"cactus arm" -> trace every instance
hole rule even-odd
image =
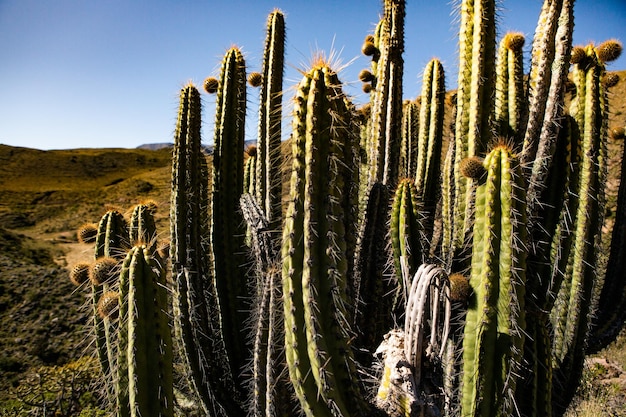
[[[403,106],[402,136],[400,158],[400,177],[411,177],[415,176],[418,138],[419,124],[419,104],[415,101],[408,101]]]
[[[490,136],[489,122],[492,116],[494,103],[492,95],[495,69],[495,2],[491,0],[465,0],[461,5],[460,53],[458,89],[457,96],[457,111],[455,129],[455,140],[456,144],[454,169],[455,183],[455,226],[453,242],[453,249],[457,250],[463,247],[467,234],[471,227],[471,211],[473,195],[473,189],[460,172],[460,164],[463,159],[473,156],[480,156],[485,152]]]
[[[372,146],[369,183],[380,182],[394,187],[398,177],[398,161],[400,149],[402,110],[402,89],[404,38],[404,27],[405,5],[404,0],[384,0],[384,13],[382,21],[379,25],[381,33],[379,37],[378,48],[380,56],[376,66],[376,86],[373,94],[372,115],[370,138]]]
[[[347,216],[343,202],[349,185],[345,182],[347,166],[343,163],[346,149],[357,137],[345,136],[350,133],[349,123],[351,115],[343,100],[340,83],[335,73],[320,59],[304,77],[298,89],[294,115],[294,145],[290,201],[283,236],[283,279],[285,295],[285,324],[287,357],[291,379],[298,397],[306,413],[316,413],[346,415],[361,411],[365,405],[354,378],[356,374],[348,341],[350,329],[346,319],[345,293],[348,268],[345,243]]]
[[[209,267],[209,252],[204,238],[209,235],[208,212],[208,165],[202,152],[200,135],[201,119],[200,94],[194,86],[188,85],[181,90],[179,115],[176,129],[172,171],[172,183],[170,220],[171,236],[171,259],[172,274],[176,284],[174,303],[177,336],[182,345],[186,366],[191,376],[191,380],[206,413],[218,412],[234,414],[243,413],[237,402],[233,378],[226,355],[220,330],[220,312],[215,288],[212,282]]]
[[[158,270],[145,246],[136,246],[129,252],[130,262],[124,264],[128,268],[122,270],[122,274],[127,274],[128,284],[128,293],[125,299],[128,303],[127,318],[127,329],[123,330],[128,332],[128,344],[126,353],[128,358],[129,400],[131,416],[143,416],[150,415],[167,417],[173,415],[173,374],[172,340],[166,312],[167,308],[167,297],[164,280]]]
[[[289,202],[283,229],[282,262],[282,275],[284,296],[285,346],[287,363],[292,384],[303,411],[308,416],[329,416],[330,412],[320,400],[315,382],[309,373],[310,367],[306,344],[300,341],[306,340],[304,321],[304,311],[302,295],[302,266],[304,251],[301,242],[303,238],[303,230],[301,226],[304,220],[304,186],[306,123],[298,123],[294,120],[294,130],[292,142],[292,172],[290,182]],[[305,84],[296,92],[294,115],[305,114],[306,103],[309,87]]]
[[[615,217],[615,222],[612,233],[610,253],[606,271],[606,278],[599,297],[599,310],[597,315],[594,319],[594,331],[590,341],[592,350],[597,351],[601,347],[607,345],[609,341],[614,339],[622,327],[626,313],[624,306],[624,300],[626,300],[626,282],[622,277],[623,272],[626,268],[626,231],[626,155],[624,146],[622,153],[621,176],[617,199],[617,207]]]
[[[430,241],[435,220],[436,205],[440,195],[439,189],[440,183],[441,156],[443,137],[444,108],[445,90],[445,76],[443,66],[439,60],[433,59],[427,65],[425,70],[421,95],[421,102],[418,141],[417,164],[415,175],[416,188],[418,197],[423,204],[424,214],[424,227],[426,231],[426,239]]]
[[[221,316],[221,326],[226,350],[231,368],[236,381],[245,365],[245,338],[243,331],[246,308],[244,304],[248,297],[245,271],[242,267],[245,230],[239,207],[239,200],[243,190],[243,177],[244,132],[246,104],[246,86],[245,61],[239,49],[232,47],[224,56],[216,102],[216,112],[214,136],[215,150],[213,157],[213,176],[211,234],[211,248],[213,260],[213,275]]]
[[[267,32],[263,62],[263,82],[261,89],[259,116],[258,149],[258,157],[256,162],[257,190],[257,199],[262,206],[264,212],[273,229],[281,227],[282,212],[281,207],[281,171],[282,159],[280,151],[281,135],[282,101],[283,76],[284,68],[285,28],[284,14],[279,10],[275,10],[268,17]]]
[[[525,238],[525,197],[520,168],[516,160],[506,146],[498,145],[487,157],[484,162],[488,172],[486,183],[477,187],[476,196],[476,211],[470,284],[474,290],[467,315],[463,348],[463,388],[461,402],[462,416],[511,415],[514,404],[513,394],[523,346],[525,269],[527,245]]]
[[[523,53],[524,37],[521,33],[507,33],[501,40],[498,51],[498,60],[496,70],[495,103],[495,111],[494,116],[498,133],[502,137],[513,139],[516,146],[522,142],[520,133],[522,112],[524,108],[524,87]]]

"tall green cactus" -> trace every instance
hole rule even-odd
[[[168,299],[164,271],[161,266],[154,258],[148,247],[141,245],[131,249],[123,263],[120,275],[119,302],[120,307],[118,377],[120,384],[126,385],[126,389],[120,385],[120,399],[118,403],[118,416],[173,416],[173,365],[172,340],[168,315]]]
[[[510,32],[503,37],[499,45],[496,72],[495,99],[495,118],[496,128],[500,136],[512,139],[517,144],[521,144],[522,117],[525,110],[523,57],[522,49],[525,41],[523,34]]]
[[[217,94],[214,144],[211,213],[211,237],[212,271],[217,292],[224,343],[234,377],[241,382],[240,374],[246,364],[246,338],[244,332],[249,295],[247,279],[244,267],[244,245],[245,229],[239,206],[239,200],[243,190],[245,121],[246,101],[246,71],[244,57],[238,48],[231,48],[223,58],[219,88]]]
[[[604,184],[606,180],[606,120],[608,116],[603,105],[604,95],[601,79],[604,71],[604,64],[599,58],[598,50],[592,45],[588,45],[576,63],[574,73],[577,95],[572,104],[572,111],[580,136],[578,163],[573,173],[577,178],[576,186],[572,191],[576,197],[576,203],[573,207],[573,244],[568,257],[563,281],[551,314],[552,323],[554,330],[553,353],[555,373],[558,382],[555,386],[555,400],[570,399],[581,375],[590,321],[589,316],[594,307],[592,301],[596,279],[603,216],[604,196]]]
[[[89,278],[91,278],[91,297],[96,351],[105,379],[105,387],[110,401],[114,403],[119,390],[115,388],[115,373],[116,365],[115,348],[116,338],[111,325],[110,318],[106,316],[102,317],[98,312],[98,305],[104,294],[110,291],[112,282],[106,280],[94,279],[93,268]],[[103,216],[98,225],[95,240],[95,246],[94,257],[96,262],[108,259],[121,259],[129,243],[128,225],[122,214],[116,210],[109,210]]]
[[[445,89],[445,76],[443,66],[438,59],[432,59],[427,65],[424,71],[421,99],[417,157],[415,180],[417,195],[423,206],[424,214],[424,226],[426,239],[430,240],[432,236],[436,209],[440,194],[440,180],[441,156],[443,140]],[[423,249],[428,252],[428,246]]]
[[[395,273],[398,278],[398,284],[394,298],[394,305],[400,304],[398,300],[403,300],[402,307],[406,301],[405,293],[408,291],[401,277],[403,277],[402,258],[406,264],[408,276],[412,277],[424,260],[424,245],[427,241],[424,236],[422,213],[422,205],[419,201],[415,184],[412,179],[404,179],[399,182],[392,205],[390,220],[391,241],[394,258]]]
[[[383,16],[377,28],[378,33],[376,58],[375,85],[372,97],[372,108],[369,139],[370,147],[369,153],[370,163],[369,184],[381,182],[395,188],[398,177],[398,163],[401,139],[402,117],[402,87],[403,67],[405,0],[384,0]]]
[[[399,172],[400,178],[405,178],[414,177],[417,166],[417,153],[419,122],[419,111],[421,99],[419,96],[415,101],[406,100],[403,105],[402,128],[402,135],[400,157],[400,167]]]
[[[172,184],[170,212],[171,245],[170,256],[173,279],[176,284],[176,295],[174,301],[177,336],[181,343],[186,365],[194,388],[206,413],[221,412],[225,415],[232,415],[243,412],[239,404],[233,376],[226,353],[220,325],[220,313],[216,288],[210,268],[211,259],[207,242],[210,231],[208,212],[209,174],[207,162],[202,151],[200,134],[201,120],[201,107],[199,91],[192,85],[187,85],[181,91],[179,114],[176,128],[172,172]]]
[[[339,79],[323,60],[319,60],[304,76],[297,91],[294,113],[292,146],[293,156],[289,203],[283,232],[282,271],[284,295],[286,358],[294,390],[303,410],[308,416],[353,415],[363,413],[366,407],[356,379],[352,354],[348,342],[351,337],[349,325],[346,320],[346,288],[348,273],[348,262],[344,237],[352,225],[346,223],[348,207],[344,206],[345,196],[357,185],[346,181],[348,167],[342,162],[358,138],[345,135],[350,133],[350,113],[346,107]]]
[[[494,89],[496,29],[495,20],[495,0],[463,0],[461,4],[461,25],[459,35],[459,76],[458,81],[455,132],[455,148],[454,174],[455,180],[454,229],[452,246],[455,251],[462,249],[466,239],[466,235],[471,228],[471,214],[473,189],[460,172],[460,162],[468,157],[480,156],[484,153],[491,138],[491,129],[490,122],[494,109],[494,98],[492,93]]]
[[[528,185],[527,194],[530,227],[535,229],[537,214],[542,205],[541,196],[546,185],[552,164],[552,159],[555,152],[556,142],[563,117],[565,86],[568,74],[574,24],[573,6],[575,0],[546,0],[542,7],[532,47],[530,73],[528,79],[527,106],[523,148],[521,155],[521,162],[528,172],[526,174]]]
[[[285,23],[283,13],[279,10],[274,10],[268,17],[263,63],[263,81],[261,85],[259,115],[258,142],[258,150],[256,164],[257,187],[256,196],[273,230],[278,230],[281,225],[282,214],[281,203],[282,199],[281,184],[281,170],[282,164],[281,143],[282,98],[284,63],[285,35]]]
[[[516,158],[507,146],[499,145],[486,156],[484,163],[487,173],[485,183],[476,187],[476,214],[473,232],[473,247],[470,284],[474,292],[470,300],[466,321],[463,345],[463,377],[461,399],[461,416],[480,416],[513,415],[515,402],[513,395],[521,360],[525,324],[524,293],[527,249],[525,191],[521,169]]]

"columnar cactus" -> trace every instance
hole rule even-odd
[[[445,76],[443,66],[439,60],[433,58],[427,65],[424,71],[421,99],[420,116],[418,139],[417,160],[415,175],[416,190],[419,199],[423,205],[424,215],[424,225],[426,232],[426,239],[431,240],[435,216],[436,206],[440,196],[441,156],[443,140],[444,114],[445,90]]]
[[[402,88],[403,66],[405,4],[404,0],[385,0],[383,16],[377,28],[377,49],[374,53],[376,60],[375,84],[372,96],[372,108],[369,140],[370,144],[369,156],[370,162],[369,184],[379,181],[394,188],[398,178],[398,162],[401,138],[402,104]]]
[[[239,207],[240,196],[243,192],[245,119],[246,103],[246,71],[244,58],[239,49],[232,47],[226,54],[222,62],[220,82],[217,94],[214,144],[211,213],[211,238],[210,243],[212,262],[211,268],[218,297],[217,301],[220,311],[220,324],[231,369],[236,380],[240,380],[240,374],[246,364],[246,346],[244,330],[248,298],[248,285],[244,265],[244,246],[245,228]]]
[[[94,279],[93,268],[90,274],[91,288],[91,298],[95,336],[95,344],[102,371],[105,377],[105,388],[109,394],[109,398],[113,403],[118,391],[111,388],[116,387],[114,374],[116,368],[115,347],[116,339],[112,329],[109,316],[103,316],[98,313],[98,305],[104,294],[111,290],[111,280],[105,279]],[[97,264],[102,260],[121,259],[129,244],[128,224],[121,213],[116,210],[109,210],[103,216],[98,225],[95,240],[95,248],[94,257]]]
[[[399,172],[400,178],[405,178],[414,177],[417,164],[416,156],[417,157],[418,130],[419,122],[419,111],[421,98],[419,96],[415,101],[407,100],[403,105],[402,128],[402,135],[400,155],[400,167]]]
[[[402,277],[402,261],[406,263],[408,276],[413,276],[419,267],[424,261],[424,245],[427,241],[424,236],[422,213],[422,206],[418,199],[415,183],[410,179],[403,179],[398,185],[392,206],[390,221],[390,229],[395,271],[397,277]],[[399,304],[399,300],[403,300],[402,305],[406,302],[405,294],[408,289],[402,279],[398,279],[398,284],[395,296],[394,305]]]
[[[521,133],[523,113],[525,109],[523,55],[522,50],[525,40],[522,33],[506,33],[499,45],[496,71],[495,102],[495,114],[496,128],[500,136],[509,138],[521,146]]]
[[[493,96],[495,67],[495,0],[464,0],[461,4],[461,25],[459,35],[459,74],[458,81],[455,132],[455,159],[454,166],[455,188],[453,248],[456,251],[463,248],[467,234],[471,228],[472,187],[460,172],[460,164],[466,157],[483,155],[491,138],[491,128],[490,123],[494,108],[494,100]]]
[[[348,207],[344,206],[345,197],[356,184],[347,182],[348,168],[343,162],[358,137],[350,137],[350,117],[337,76],[321,58],[304,76],[297,91],[294,113],[292,146],[293,158],[289,202],[283,233],[282,266],[284,297],[286,359],[295,393],[305,413],[309,416],[351,415],[362,414],[366,408],[356,377],[354,361],[348,342],[352,336],[346,314],[346,289],[349,265],[344,237],[347,229],[354,226],[345,223]]]
[[[604,71],[604,66],[599,49],[589,44],[575,61],[574,78],[578,93],[572,104],[572,111],[580,137],[577,169],[573,173],[577,180],[572,191],[576,197],[572,208],[573,218],[573,242],[567,261],[564,278],[551,315],[554,332],[553,352],[555,375],[559,383],[554,385],[560,389],[555,393],[557,401],[563,396],[569,399],[581,373],[590,322],[589,316],[593,309],[592,299],[597,281],[596,277],[603,218],[604,194],[604,184],[606,180],[606,121],[608,116],[603,102],[604,94],[601,81]]]
[[[263,61],[263,77],[260,95],[259,120],[256,167],[257,184],[256,191],[256,196],[273,230],[278,230],[281,225],[282,214],[281,169],[282,165],[281,144],[281,131],[285,36],[285,25],[283,13],[279,10],[275,10],[268,17],[266,38]]]
[[[122,265],[119,288],[120,305],[118,376],[119,387],[118,416],[173,416],[173,365],[172,342],[168,312],[168,298],[163,267],[155,259],[146,245],[132,247]]]
[[[174,307],[178,338],[181,343],[187,369],[196,392],[206,413],[222,410],[224,414],[244,413],[238,404],[233,374],[228,361],[220,328],[220,314],[216,288],[210,268],[211,259],[207,239],[210,233],[208,211],[208,166],[201,147],[200,129],[201,125],[201,107],[199,91],[192,85],[188,85],[181,90],[179,114],[176,128],[173,160],[170,222],[171,234],[171,247],[170,254],[172,273],[176,288]]]
[[[470,281],[473,291],[467,314],[463,347],[463,377],[461,399],[461,416],[489,416],[514,414],[516,376],[520,367],[525,324],[524,295],[527,247],[526,226],[525,187],[519,163],[508,147],[502,144],[495,147],[486,157],[484,163],[487,173],[484,184],[478,185],[476,191],[476,213],[473,231],[473,246]]]

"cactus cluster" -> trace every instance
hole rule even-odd
[[[624,320],[625,287],[619,276],[623,263],[625,182],[620,185],[617,222],[611,236],[602,233],[607,156],[607,89],[614,85],[604,66],[622,52],[618,41],[572,48],[573,0],[544,0],[532,48],[529,76],[524,75],[523,35],[506,33],[497,46],[496,7],[494,0],[462,0],[460,12],[458,91],[448,103],[452,125],[448,136],[444,124],[446,94],[443,64],[435,58],[426,65],[420,98],[402,101],[405,1],[385,0],[381,20],[363,44],[363,53],[371,58],[371,67],[358,75],[371,99],[361,110],[344,92],[338,74],[322,55],[315,58],[294,93],[289,156],[283,160],[281,135],[285,18],[279,9],[269,14],[262,72],[247,73],[245,58],[236,46],[226,51],[219,78],[209,77],[204,84],[207,93],[216,93],[215,150],[211,159],[201,150],[201,95],[191,83],[182,88],[173,155],[170,209],[171,285],[164,282],[166,259],[158,253],[152,204],[138,205],[127,222],[119,212],[108,212],[97,227],[82,227],[81,240],[96,242],[96,265],[78,264],[69,276],[78,286],[91,282],[96,346],[110,397],[119,415],[171,415],[178,396],[173,396],[171,314],[185,379],[199,410],[209,416],[448,416],[561,416],[577,385],[591,333],[599,336],[593,348],[614,338]],[[247,84],[261,88],[257,145],[244,150]],[[565,105],[565,84],[571,60],[576,96],[569,107]],[[604,238],[613,239],[607,266],[597,260]]]

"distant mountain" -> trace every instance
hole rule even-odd
[[[137,147],[137,149],[155,150],[159,150],[165,148],[172,147],[174,143],[151,143],[149,144],[143,144]]]
[[[150,143],[148,144],[143,144],[137,147],[137,149],[155,150],[159,150],[165,148],[173,147],[173,143]],[[212,145],[203,145],[204,149],[208,154],[212,154],[214,146]],[[244,148],[247,148],[252,145],[256,145],[256,140],[248,140],[244,142]]]

